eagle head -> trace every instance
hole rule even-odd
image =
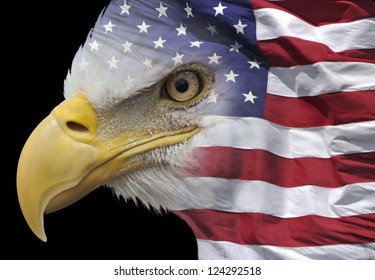
[[[182,209],[196,205],[203,199],[210,200],[210,194],[207,189],[187,179],[204,166],[205,158],[200,155],[199,148],[214,145],[225,138],[229,141],[240,132],[224,121],[222,117],[242,114],[256,116],[261,115],[264,101],[265,83],[252,83],[253,80],[266,80],[267,69],[259,57],[253,34],[249,31],[252,15],[249,9],[236,10],[229,5],[213,8],[211,3],[200,3],[201,8],[195,10],[194,1],[122,1],[114,0],[104,9],[84,43],[74,58],[64,86],[65,101],[54,108],[49,115],[37,126],[28,139],[20,156],[17,174],[17,187],[19,200],[23,214],[32,231],[41,239],[46,241],[43,218],[45,213],[56,211],[73,203],[100,186],[104,185],[112,189],[116,195],[129,199],[140,199],[144,204],[157,208]],[[241,0],[235,5],[248,5],[247,1]],[[234,16],[239,19],[234,26],[231,21]],[[223,9],[227,9],[228,16],[224,16]],[[259,106],[254,106],[255,97]]]

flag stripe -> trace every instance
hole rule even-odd
[[[290,128],[278,125],[259,118],[245,117],[237,118],[233,117],[209,116],[205,116],[200,123],[204,130],[192,139],[194,146],[198,147],[221,146],[230,146],[243,149],[256,149],[267,150],[272,153],[287,158],[313,157],[322,158],[330,158],[337,155],[372,152],[375,152],[375,131],[374,129],[375,121],[371,121],[333,126],[328,126],[312,128]],[[227,131],[233,132],[229,136]],[[253,137],[255,133],[257,137]]]
[[[349,22],[334,23],[317,27],[289,13],[277,9],[267,8],[254,10],[254,13],[257,20],[257,39],[260,41],[273,39],[284,36],[293,37],[316,42],[321,43],[326,45],[335,52],[356,49],[364,49],[375,48],[375,40],[370,40],[363,38],[363,34],[360,32],[349,32],[352,30],[367,30],[367,36],[371,38],[375,38],[375,18],[367,18]]]
[[[289,67],[293,66],[311,64],[324,61],[346,61],[375,63],[375,49],[369,49],[347,50],[339,52],[335,52],[325,45],[320,43],[305,40],[293,37],[279,37],[281,38],[267,40],[258,42],[260,48],[264,56],[266,56],[270,64],[274,67]]]
[[[332,218],[336,218],[373,213],[375,209],[374,201],[375,197],[375,182],[358,184],[347,185],[340,188],[332,189],[323,188],[318,186],[309,185],[293,188],[280,188],[279,186],[261,181],[246,181],[215,178],[190,177],[185,179],[186,182],[196,195],[196,199],[184,202],[177,210],[196,209],[207,209],[238,213],[252,212],[275,216],[281,218],[296,218],[301,216],[314,215]]]
[[[312,65],[305,65],[288,68],[280,67],[271,67],[268,79],[268,85],[267,92],[281,96],[294,97],[314,96],[329,93],[345,91],[356,91],[375,90],[375,64],[356,62],[320,62]]]
[[[348,22],[370,17],[375,17],[375,4],[370,1],[364,1],[360,0],[354,1],[340,1],[324,0],[318,1],[314,0],[294,1],[276,1],[256,0],[252,0],[253,9],[270,8],[278,9],[292,14],[316,26],[324,25],[339,22]]]
[[[294,218],[282,218],[260,213],[231,213],[205,209],[190,209],[176,212],[192,227],[198,239],[218,241],[227,241],[244,245],[250,244],[259,245],[270,245],[287,247],[318,246],[348,243],[366,243],[373,242],[375,229],[375,214],[365,214],[354,216],[335,218],[322,217],[314,215],[303,216]],[[237,231],[240,226],[241,231]]]
[[[223,259],[235,259],[239,260],[244,259],[267,259],[272,260],[287,259],[291,260],[300,259],[311,259],[322,260],[326,259],[335,260],[360,260],[362,259],[375,260],[375,243],[355,244],[343,244],[333,245],[288,248],[275,246],[263,245],[241,245],[230,242],[205,240],[197,239],[199,249],[199,259],[214,259],[218,260]]]
[[[311,127],[342,124],[353,122],[357,122],[375,120],[375,112],[374,108],[375,100],[375,91],[354,91],[352,92],[340,92],[309,97],[294,98],[268,94],[266,98],[266,106],[264,114],[264,118],[270,121],[284,126],[293,127]],[[353,104],[348,111],[348,104]]]
[[[306,157],[293,159],[281,157],[264,150],[251,150],[239,149],[231,147],[208,147],[196,149],[196,157],[200,164],[200,168],[191,170],[192,176],[199,177],[208,177],[223,178],[241,180],[256,180],[268,182],[285,188],[289,188],[306,185],[314,185],[329,188],[337,188],[345,185],[363,182],[370,182],[375,181],[375,152],[370,153],[343,155],[330,158],[316,158]],[[285,174],[298,174],[298,176],[285,176]]]

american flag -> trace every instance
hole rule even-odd
[[[88,93],[97,91],[108,78],[113,86],[107,91],[121,99],[123,92],[114,90],[120,85],[132,93],[162,78],[160,72],[185,64],[199,62],[207,65],[215,71],[215,86],[210,95],[195,108],[203,116],[204,133],[193,138],[200,167],[184,180],[202,194],[194,201],[185,201],[182,207],[173,210],[189,224],[198,240],[199,259],[375,259],[375,1],[291,0],[280,1],[250,0],[225,1],[221,0],[174,0],[121,1],[115,0],[106,7],[82,49],[76,56],[71,72],[99,77],[96,83],[79,85]],[[102,67],[90,67],[100,51]],[[101,103],[93,93],[90,101]],[[75,91],[66,89],[66,97]]]

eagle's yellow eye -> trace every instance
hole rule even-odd
[[[199,72],[190,70],[186,70],[184,71],[178,72],[170,76],[167,80],[165,86],[166,95],[175,101],[180,102],[184,102],[188,101],[192,99],[201,93],[204,87],[205,80],[201,76]]]
[[[166,104],[174,106],[176,108],[184,108],[193,106],[199,103],[205,96],[208,91],[212,88],[215,79],[214,71],[205,65],[195,63],[183,65],[173,71],[164,79],[163,79],[159,85],[160,93],[160,102]]]

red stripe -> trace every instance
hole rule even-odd
[[[254,9],[271,8],[279,9],[294,15],[304,20],[313,25],[318,26],[334,23],[345,22],[350,22],[352,21],[370,17],[375,17],[375,2],[371,0],[343,1],[321,0],[320,1],[314,0],[288,0],[278,1],[256,0],[252,0],[252,5]]]
[[[348,184],[370,182],[375,181],[375,152],[360,154],[355,154],[336,156],[328,159],[320,158],[298,158],[292,159],[286,158],[276,155],[264,150],[247,150],[230,147],[206,147],[196,149],[197,162],[200,162],[199,168],[191,170],[189,176],[204,177],[211,177],[244,180],[258,180],[268,182],[278,186],[288,188],[306,185],[313,185],[330,188],[337,188]]]
[[[210,210],[189,209],[191,210],[177,211],[175,213],[185,220],[192,229],[198,239],[217,241],[227,241],[245,245],[269,245],[289,247],[318,246],[340,244],[367,243],[375,241],[375,214],[366,214],[354,216],[338,218],[330,218],[312,215],[295,218],[281,218],[270,215],[255,213],[232,213]]]
[[[270,121],[284,126],[293,127],[313,127],[329,125],[347,124],[348,123],[375,120],[375,111],[374,107],[375,101],[375,90],[370,91],[341,92],[310,97],[302,97],[298,98],[279,96],[271,94],[266,94],[266,103],[265,107],[264,118]]]
[[[266,57],[270,64],[275,67],[289,67],[299,65],[306,65],[324,61],[347,61],[375,63],[375,49],[369,49],[349,50],[335,53],[330,48],[323,44],[298,38],[285,36],[275,39],[260,41],[258,43],[263,56]]]

